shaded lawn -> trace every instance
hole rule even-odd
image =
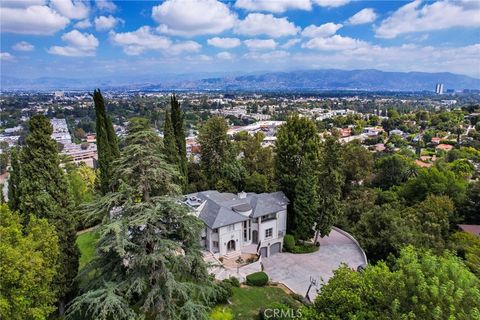
[[[294,299],[280,288],[274,287],[255,287],[245,286],[240,288],[234,287],[233,290],[233,295],[231,299],[232,304],[226,306],[231,309],[235,320],[250,320],[258,318],[259,308],[266,307],[272,303],[286,303],[300,306],[300,303]]]
[[[78,246],[80,252],[79,267],[80,270],[89,262],[93,259],[95,252],[96,246],[96,242],[99,238],[99,233],[95,230],[91,230],[93,231],[86,232],[78,236],[77,237],[76,242]]]

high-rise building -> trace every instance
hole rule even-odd
[[[444,86],[444,84],[442,83],[437,83],[436,86],[435,93],[437,94],[441,94],[439,95],[443,94]]]

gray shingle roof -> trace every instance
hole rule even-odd
[[[265,193],[260,194],[252,193],[248,193],[245,198],[240,198],[236,195],[231,193],[221,193],[215,190],[210,190],[187,195],[187,197],[196,197],[200,199],[205,203],[199,214],[199,218],[203,220],[207,226],[213,229],[248,220],[250,218],[254,218],[284,210],[289,202],[283,192]],[[241,215],[234,210],[243,211],[251,206],[252,210],[249,216]]]

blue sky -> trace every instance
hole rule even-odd
[[[297,0],[236,0],[228,1],[206,0],[129,1],[25,0],[2,0],[0,12],[1,48],[1,74],[20,78],[53,77],[82,78],[160,78],[166,75],[205,72],[243,73],[247,72],[329,68],[348,69],[374,68],[389,71],[455,72],[480,78],[480,0],[401,1]]]

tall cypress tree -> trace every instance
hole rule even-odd
[[[179,163],[179,156],[174,133],[172,123],[171,116],[168,108],[165,113],[164,133],[164,137],[163,141],[164,145],[164,153],[168,162],[171,164],[178,165]]]
[[[297,182],[295,188],[295,200],[293,206],[293,210],[295,213],[295,219],[296,227],[294,234],[297,239],[303,240],[307,240],[311,239],[314,233],[313,227],[315,224],[315,219],[317,215],[319,207],[318,186],[317,168],[314,167],[314,163],[307,159],[305,159],[300,166]]]
[[[112,122],[110,118],[107,114],[103,97],[99,89],[95,90],[93,96],[95,106],[96,120],[96,137],[98,152],[98,160],[100,172],[100,179],[99,184],[101,192],[105,194],[112,190],[112,180],[111,182],[112,174],[112,164],[114,160],[118,158],[120,154],[117,138],[113,128]]]
[[[318,179],[319,183],[318,189],[319,199],[319,206],[316,227],[315,243],[319,235],[322,237],[329,234],[334,223],[335,223],[342,212],[342,189],[345,182],[345,178],[343,174],[343,167],[341,151],[341,146],[338,140],[334,137],[328,136],[325,141],[323,149],[319,175]]]
[[[185,188],[187,184],[188,172],[186,152],[186,146],[184,122],[184,116],[179,104],[177,100],[175,94],[171,98],[171,120],[177,148],[178,152],[179,160],[179,170],[185,181],[183,188]]]
[[[36,115],[29,120],[29,134],[26,139],[26,145],[21,151],[19,159],[21,163],[18,204],[18,209],[24,216],[27,223],[30,213],[40,218],[46,218],[55,227],[59,240],[60,249],[59,266],[58,272],[54,280],[59,299],[59,310],[61,315],[73,287],[78,268],[78,249],[75,242],[76,237],[75,232],[74,219],[72,215],[73,207],[73,202],[68,190],[68,184],[64,173],[60,166],[60,162],[58,154],[56,141],[51,138],[52,128],[48,119],[42,115]]]
[[[296,212],[294,209],[296,198],[296,189],[303,162],[308,159],[315,169],[318,165],[320,150],[320,146],[317,128],[314,122],[310,119],[295,115],[288,118],[286,123],[280,127],[275,144],[276,149],[275,166],[275,173],[277,181],[279,187],[289,199],[290,203],[287,208],[288,212],[287,219],[287,231],[293,234],[297,234],[297,221]]]
[[[11,154],[11,169],[8,182],[8,205],[11,210],[14,211],[18,210],[19,202],[19,195],[20,171],[20,165],[18,157],[18,153],[17,149],[12,149]]]

